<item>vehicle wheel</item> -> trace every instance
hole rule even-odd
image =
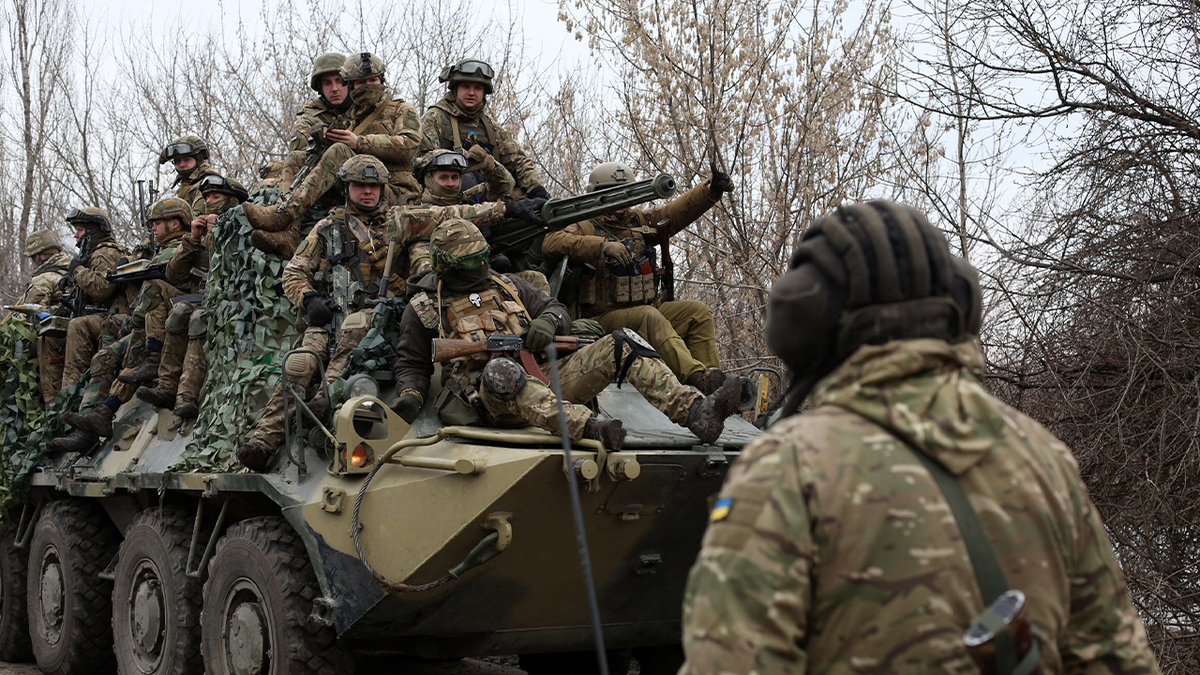
[[[30,547],[27,581],[28,619],[32,649],[38,666],[43,672],[61,675],[78,675],[86,673],[110,673],[115,670],[112,649],[111,612],[111,584],[99,577],[118,550],[119,534],[101,508],[90,501],[66,500],[52,502],[45,507],[35,527]]]
[[[529,675],[556,675],[567,673],[574,675],[599,675],[600,671],[595,651],[540,654],[524,654],[519,656],[518,666]],[[609,649],[605,651],[610,675],[626,675],[630,668],[632,657],[630,650]]]
[[[632,653],[639,666],[641,675],[675,675],[682,668],[685,658],[681,645],[634,648]]]
[[[0,582],[0,661],[9,662],[25,662],[31,660],[32,654],[29,633],[26,599],[27,551],[15,548],[15,531],[11,526],[0,530]]]
[[[312,618],[313,600],[321,593],[301,539],[281,517],[263,517],[246,520],[233,525],[219,542],[209,565],[209,577],[204,585],[201,630],[204,663],[210,675],[287,675],[348,673],[353,671],[353,658],[337,641],[333,628],[319,625]]]
[[[119,672],[128,675],[187,675],[204,672],[200,658],[199,623],[202,594],[202,582],[185,575],[192,523],[189,513],[181,508],[163,507],[142,512],[125,533],[115,571],[112,622],[114,646]]]

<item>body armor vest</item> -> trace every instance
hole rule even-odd
[[[355,215],[343,211],[332,214],[331,222],[320,230],[320,236],[324,239],[326,256],[314,278],[317,283],[324,286],[325,294],[333,300],[339,311],[334,323],[336,328],[344,316],[363,308],[368,298],[385,296],[387,290],[380,283],[387,261],[388,243],[380,227],[372,227]],[[398,293],[403,291],[402,283],[406,266],[398,249],[391,270],[392,278],[400,277],[401,283]]]
[[[472,141],[485,143],[493,156],[495,155],[495,146],[497,142],[497,138],[492,121],[486,114],[480,115],[478,122],[473,119],[463,119],[436,105],[436,109],[447,118],[448,124],[441,125],[441,131],[439,142],[441,148],[460,151]]]
[[[521,302],[514,287],[500,276],[493,274],[491,286],[484,291],[468,293],[449,300],[445,310],[446,323],[441,328],[448,338],[484,342],[488,336],[496,333],[518,335],[524,333],[531,321],[528,311]],[[477,373],[490,358],[490,353],[483,352],[455,359],[451,363],[450,377],[458,382],[463,389],[474,388]]]
[[[594,315],[612,309],[650,304],[655,301],[657,293],[656,263],[653,248],[647,247],[640,231],[631,229],[629,237],[619,239],[615,233],[595,221],[588,221],[594,233],[608,240],[624,243],[634,259],[628,266],[606,258],[593,277],[582,279],[580,283],[579,304],[589,308],[588,315]],[[590,234],[584,227],[584,234]],[[648,233],[654,232],[651,227]]]

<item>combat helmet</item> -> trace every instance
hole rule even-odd
[[[382,82],[385,75],[385,64],[379,57],[369,52],[361,52],[347,56],[340,68],[340,74],[343,80],[348,84],[361,80],[373,77],[380,77]]]
[[[383,162],[376,157],[371,155],[360,154],[352,157],[345,162],[339,170],[337,176],[343,183],[360,183],[386,185],[391,175]]]
[[[32,257],[51,249],[61,250],[62,246],[57,237],[50,229],[41,229],[33,232],[26,238],[24,253],[24,257]]]
[[[494,69],[487,63],[478,59],[469,58],[461,60],[454,64],[443,69],[439,76],[439,82],[448,82],[448,89],[453,91],[458,84],[464,82],[475,82],[483,85],[485,94],[490,94],[494,91],[492,83],[494,76]]]
[[[623,163],[619,162],[607,162],[596,166],[589,175],[586,192],[590,193],[598,190],[632,182],[634,178],[633,170]]]
[[[111,232],[111,220],[109,214],[104,210],[97,207],[85,207],[81,209],[75,207],[67,214],[66,219],[69,224],[91,228],[96,228],[103,232]]]
[[[235,198],[240,202],[245,201],[249,198],[248,190],[239,182],[231,178],[227,178],[218,174],[208,174],[198,182],[197,187],[203,196],[214,192],[231,196]]]
[[[209,150],[206,142],[198,136],[192,135],[185,135],[171,141],[160,153],[159,160],[160,165],[179,157],[194,156],[199,164],[209,159]]]
[[[162,220],[174,218],[180,218],[184,224],[189,224],[193,219],[193,212],[188,202],[174,195],[170,195],[161,198],[150,206],[147,216],[149,220]]]
[[[423,181],[425,176],[437,170],[449,170],[461,173],[469,166],[465,157],[461,152],[444,149],[434,149],[413,160],[413,175],[419,181]]]
[[[479,229],[469,221],[461,219],[450,219],[438,225],[431,234],[430,243],[432,269],[439,275],[452,270],[474,270],[487,262],[490,248],[485,238]]]
[[[321,78],[325,75],[333,73],[341,74],[342,66],[345,60],[345,56],[339,53],[332,52],[321,55],[314,60],[312,71],[310,77],[310,87],[319,94],[323,93],[321,89]]]

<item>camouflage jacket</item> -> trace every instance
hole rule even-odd
[[[192,238],[189,232],[184,234],[172,248],[172,253],[166,261],[165,276],[168,283],[180,289],[199,287],[198,278],[192,273],[195,268],[204,268],[208,266],[209,248],[211,235],[207,234],[199,241]]]
[[[109,272],[115,270],[120,260],[128,256],[127,251],[110,236],[96,243],[87,264],[76,268],[72,274],[76,284],[87,297],[89,305],[107,305],[112,303],[114,313],[123,313],[128,311],[130,298],[128,293],[118,294],[118,285],[107,281],[104,276]]]
[[[202,213],[204,198],[198,187],[199,181],[208,175],[216,175],[217,173],[206,160],[200,163],[177,182],[176,196],[188,202],[194,213]]]
[[[306,150],[311,130],[318,125],[328,125],[344,118],[345,114],[330,106],[324,98],[318,97],[307,102],[303,108],[297,114],[297,119],[289,136],[287,146],[288,151],[301,151]]]
[[[492,156],[511,173],[518,187],[526,192],[544,183],[532,161],[504,128],[496,124],[486,112],[486,100],[480,107],[479,111],[473,114],[467,113],[460,108],[452,92],[447,92],[444,98],[429,108],[421,118],[421,154],[438,148],[462,151],[465,142],[473,138],[492,145]]]
[[[52,256],[42,263],[33,271],[31,280],[18,304],[37,304],[49,308],[58,304],[61,297],[61,291],[59,287],[59,280],[67,272],[71,259],[68,255],[60,251]]]
[[[596,269],[594,297],[594,302],[578,306],[581,317],[596,317],[613,308],[609,291],[612,280],[612,268],[604,263],[603,246],[608,241],[623,241],[635,259],[643,255],[647,247],[656,245],[690,225],[720,200],[709,192],[710,181],[705,181],[665,205],[642,209],[630,209],[607,216],[569,225],[565,228],[547,234],[542,244],[542,253],[551,265],[556,264],[565,256],[574,264],[592,264]],[[668,221],[662,226],[657,225],[664,220]]]
[[[688,660],[680,673],[978,673],[961,644],[961,636],[984,606],[974,572],[955,520],[932,477],[914,454],[916,448],[934,458],[960,479],[994,547],[1010,586],[1025,591],[1031,623],[1043,638],[1041,664],[1044,673],[1155,673],[1159,671],[1097,512],[1084,487],[1069,449],[1036,422],[990,396],[980,382],[984,359],[975,341],[953,345],[939,340],[911,340],[861,348],[813,390],[811,411],[782,421],[748,447],[733,466],[714,509],[700,555],[690,575],[685,599],[683,639]]]
[[[350,113],[353,123],[352,130],[358,137],[357,153],[374,155],[384,162],[390,173],[390,182],[400,193],[416,197],[422,190],[412,174],[412,165],[420,144],[420,123],[415,108],[402,100],[385,100],[378,105],[356,104],[351,108]]]

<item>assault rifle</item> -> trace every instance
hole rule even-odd
[[[456,339],[434,338],[431,345],[432,361],[442,362],[489,351],[493,357],[515,357],[528,374],[548,384],[548,379],[542,371],[530,351],[525,348],[524,338],[518,335],[500,334],[489,335],[486,342]],[[555,336],[552,343],[560,352],[572,352],[594,342],[594,339],[571,336]]]
[[[106,273],[105,280],[111,283],[140,283],[148,280],[165,279],[165,262],[152,262],[145,260],[139,260],[121,265],[114,270]]]
[[[135,252],[139,255],[146,258],[152,258],[157,252],[153,230],[153,224],[148,215],[148,207],[157,201],[159,192],[153,180],[136,180],[134,183],[135,195],[138,205],[138,214],[141,222],[147,232],[147,236],[139,246]]]
[[[533,239],[549,232],[562,229],[571,224],[606,215],[656,199],[669,197],[675,190],[676,182],[670,175],[664,173],[652,178],[561,199],[553,199],[546,202],[541,211],[542,225],[514,219],[481,230],[491,247],[493,254],[505,254],[512,260],[522,255],[529,249]]]
[[[333,122],[328,125],[315,125],[310,132],[306,149],[305,161],[290,183],[286,199],[282,200],[277,208],[277,213],[283,213],[292,200],[295,190],[315,167],[325,152],[331,145],[325,134],[326,129],[351,129],[351,120],[345,119]]]

